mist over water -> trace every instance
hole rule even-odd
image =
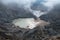
[[[19,7],[19,8],[24,8],[26,11],[30,11],[32,14],[35,15],[38,19],[41,15],[47,14],[49,10],[49,11],[54,8],[53,8],[55,4],[58,4],[60,1],[57,0],[43,0],[43,1],[39,1],[39,2],[37,2],[38,0],[1,0],[1,1],[5,5],[9,7],[13,7],[14,8],[17,5],[17,7]],[[20,22],[21,19],[20,20],[17,20],[15,21],[16,22],[16,25],[18,24],[18,25],[20,25],[20,23],[22,24],[23,23],[23,21],[26,23],[26,25],[30,24],[30,27],[31,27],[31,25],[34,26],[32,28],[34,28],[35,27],[35,23],[34,22],[32,22],[32,19],[29,19],[27,20],[28,21],[28,23],[25,22],[24,20],[25,20],[24,18],[21,22]],[[37,9],[34,10],[34,9],[31,8],[33,6],[33,8],[35,7],[35,6],[33,6],[34,3],[36,6]],[[17,23],[16,21],[18,21]],[[17,4],[15,5],[15,4]],[[40,6],[42,6],[40,7]],[[45,8],[47,8],[45,9]],[[46,11],[46,10],[48,10]],[[24,14],[22,13],[22,14]],[[39,8],[40,8],[40,9]],[[29,21],[30,20],[30,21]],[[23,26],[23,25],[22,26]]]
[[[60,40],[60,0],[0,0],[0,4],[1,2],[0,7],[0,40]]]
[[[37,20],[39,19],[35,20],[34,18],[20,18],[18,19],[13,20],[13,22],[12,23],[16,26],[18,26],[22,28],[29,29],[33,29],[38,26],[38,25],[43,27],[43,26],[51,24],[48,22],[46,22],[42,20]]]
[[[36,25],[34,21],[34,18],[21,18],[13,20],[13,24],[15,24],[15,25],[20,27],[22,28],[29,29],[27,28],[32,29],[35,27],[36,27]]]

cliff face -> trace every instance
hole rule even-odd
[[[36,28],[33,29],[23,29],[17,26],[17,27],[11,23],[13,19],[13,20],[22,17],[23,18],[23,17],[35,17],[34,15],[31,14],[31,12],[28,11],[27,13],[26,11],[20,8],[18,8],[17,10],[16,9],[14,10],[14,9],[7,8],[6,6],[3,5],[0,5],[0,40],[53,40],[54,39],[55,40],[55,39],[59,39],[60,40],[60,35],[58,35],[59,30],[57,30],[55,31],[54,29],[57,29],[59,27],[60,24],[60,16],[59,16],[60,14],[59,11],[60,9],[58,8],[58,5],[57,8],[55,8],[54,10],[49,12],[49,13],[40,17],[42,20],[44,20],[44,21],[49,21],[51,24],[47,26],[48,25],[44,26],[44,29],[41,29],[40,26],[37,26]],[[57,33],[56,31],[58,31]],[[28,13],[30,13],[28,14]],[[53,13],[55,13],[53,14]],[[45,28],[45,27],[47,27]],[[50,27],[48,28],[48,27]],[[52,28],[54,28],[52,29]],[[58,8],[58,9],[57,8]],[[59,10],[58,10],[59,9]],[[57,10],[58,10],[58,11]],[[22,17],[23,16],[23,17]],[[58,25],[58,26],[57,25]],[[51,27],[51,28],[50,28]],[[56,27],[57,27],[57,28]]]
[[[31,12],[22,8],[17,8],[19,7],[12,8],[5,6],[1,4],[0,5],[0,23],[5,23],[3,22],[8,23],[10,23],[12,20],[20,18],[31,18],[35,17]]]
[[[14,24],[12,27],[12,24],[6,24],[3,26],[0,25],[0,29],[1,27],[0,32],[0,40],[50,40],[58,38],[60,40],[60,35],[57,35],[57,33],[54,33],[56,32],[52,29],[49,30],[45,29],[41,29],[40,26],[37,26],[36,28],[29,30],[31,29],[27,30],[29,29],[23,29],[19,27],[14,26]]]
[[[60,31],[60,4],[59,4],[55,6],[54,7],[54,8],[46,14],[41,16],[40,18],[43,20],[48,21],[51,23],[50,26],[50,28],[52,28],[56,31],[60,33],[59,29]]]

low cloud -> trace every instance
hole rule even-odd
[[[28,8],[32,5],[31,4],[35,2],[37,0],[1,0],[2,3],[6,5],[10,4],[11,3],[15,3],[21,6],[23,6]]]
[[[24,9],[26,9],[30,11],[36,16],[38,17],[48,12],[49,10],[52,9],[54,5],[58,4],[58,3],[60,3],[60,0],[1,0],[1,1],[3,4],[8,5],[8,4],[12,4],[15,3],[18,4],[19,6],[23,6],[24,7]],[[43,12],[41,10],[38,10],[39,11],[31,9],[31,6],[36,2],[36,5],[38,3],[39,6],[38,7],[41,6],[40,4],[44,5],[46,7],[48,8],[48,11],[47,12]],[[35,13],[35,12],[37,12]],[[38,2],[39,2],[39,3]],[[33,6],[34,7],[34,6]],[[44,9],[44,8],[43,9]]]
[[[42,4],[50,8],[53,8],[53,6],[59,3],[60,3],[60,0],[44,0],[46,1]]]

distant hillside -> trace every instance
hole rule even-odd
[[[34,18],[35,16],[29,11],[22,8],[15,7],[11,8],[13,7],[8,7],[1,4],[0,5],[0,23],[9,23],[10,22],[14,19],[21,18]]]
[[[41,16],[40,18],[43,20],[48,21],[51,23],[50,26],[52,28],[58,32],[59,31],[60,33],[59,29],[60,31],[60,4],[59,4],[55,6],[54,7],[54,8],[46,14]]]

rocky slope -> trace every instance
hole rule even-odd
[[[50,30],[43,28],[45,29],[41,29],[38,25],[36,28],[32,29],[23,29],[17,26],[17,27],[11,24],[4,24],[2,25],[4,26],[0,25],[0,40],[53,40],[57,39],[55,40],[59,39],[60,40],[60,35],[59,35],[52,29],[48,29]]]
[[[11,8],[7,6],[0,4],[0,23],[5,23],[3,22],[8,23],[10,23],[12,20],[20,18],[31,18],[35,17],[31,12],[22,8],[18,8],[18,7]]]
[[[59,4],[55,6],[54,7],[54,8],[46,14],[41,16],[40,18],[43,20],[48,21],[51,23],[50,26],[50,28],[52,28],[56,31],[60,33],[60,4]]]
[[[17,27],[11,23],[12,20],[16,19],[16,18],[19,18],[23,16],[26,17],[25,12],[26,12],[26,14],[28,14],[28,16],[27,17],[31,17],[32,16],[32,17],[36,17],[29,12],[27,12],[24,10],[20,8],[19,10],[21,11],[17,11],[17,10],[12,10],[12,9],[6,8],[6,6],[3,5],[0,5],[0,40],[60,40],[60,36],[58,32],[55,31],[53,28],[57,27],[58,28],[59,26],[55,26],[59,24],[60,25],[59,23],[60,23],[58,20],[59,20],[60,17],[59,16],[60,14],[59,14],[59,11],[55,11],[55,9],[54,9],[54,12],[52,11],[52,13],[49,12],[49,14],[47,14],[46,16],[44,15],[40,17],[42,20],[45,20],[45,21],[50,21],[51,23],[50,25],[46,25],[46,26],[44,26],[44,29],[41,29],[40,26],[38,26],[36,28],[33,29],[23,29],[17,26]],[[47,18],[48,15],[50,16]],[[53,13],[55,13],[54,15]],[[30,13],[30,14],[27,13]],[[22,13],[24,13],[22,14]],[[31,15],[29,16],[29,15]],[[57,19],[55,20],[55,19]],[[50,28],[50,27],[52,27]],[[58,8],[59,9],[59,8]],[[57,10],[57,9],[56,9]],[[57,12],[57,13],[56,13]],[[25,16],[24,15],[25,15]],[[53,20],[54,19],[54,20]],[[58,22],[57,21],[58,21]],[[56,23],[56,24],[55,24]]]

